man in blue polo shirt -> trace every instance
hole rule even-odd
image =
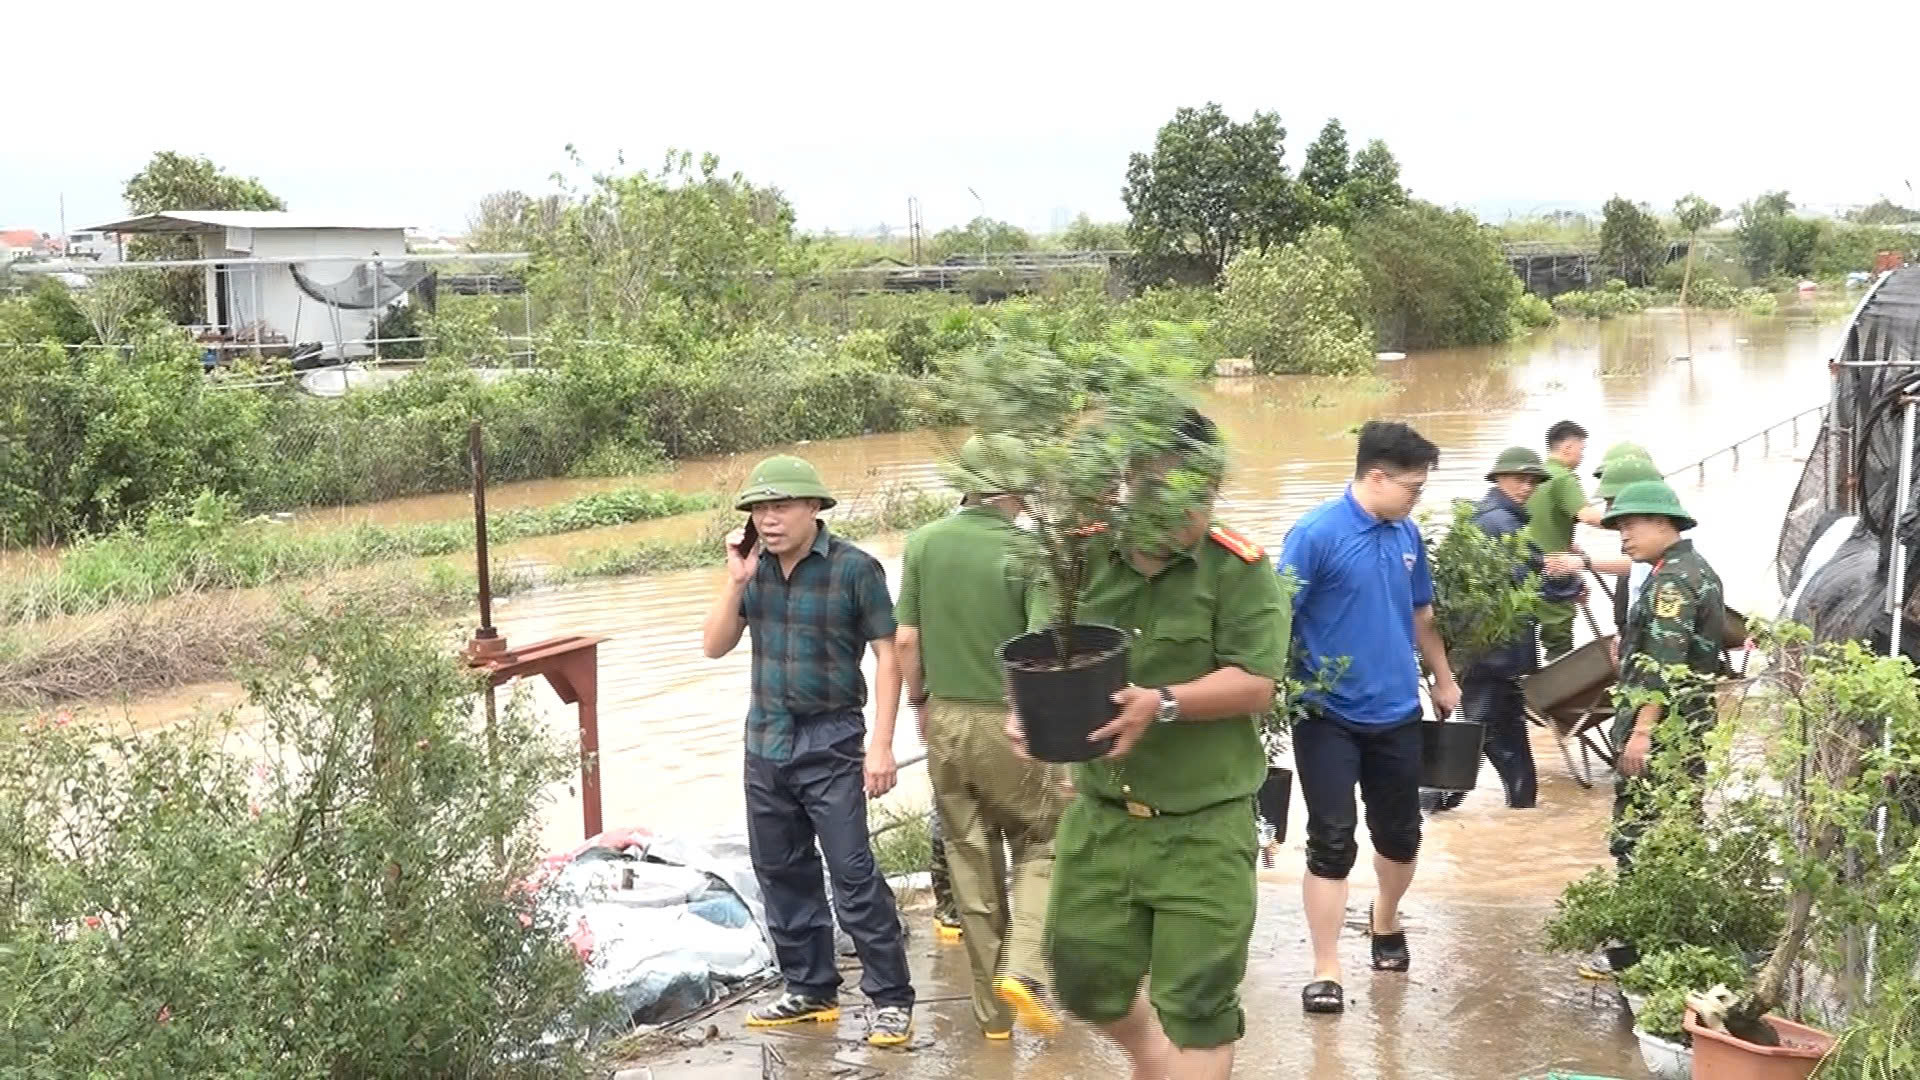
[[[1341,1013],[1345,1003],[1337,947],[1348,895],[1347,877],[1357,857],[1355,785],[1364,801],[1380,894],[1370,911],[1373,968],[1382,971],[1405,971],[1411,963],[1397,909],[1412,880],[1421,837],[1420,780],[1422,749],[1418,654],[1436,676],[1431,697],[1443,716],[1457,706],[1460,694],[1433,619],[1433,586],[1424,545],[1409,516],[1439,455],[1436,446],[1405,424],[1371,420],[1360,433],[1354,478],[1341,495],[1317,507],[1296,523],[1285,539],[1279,569],[1295,575],[1292,675],[1306,686],[1307,713],[1293,729],[1296,765],[1307,810],[1307,872],[1302,887],[1314,954],[1315,977],[1303,990],[1303,1008],[1312,1013]]]

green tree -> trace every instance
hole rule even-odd
[[[1295,242],[1263,250],[1244,250],[1226,269],[1222,300],[1222,334],[1227,347],[1233,354],[1249,356],[1261,373],[1351,374],[1371,370],[1375,361],[1374,336],[1367,322],[1367,284],[1346,241],[1337,229],[1318,225]]]
[[[1127,227],[1125,223],[1095,222],[1083,211],[1056,239],[1060,248],[1070,251],[1102,251],[1123,250],[1128,246]]]
[[[668,335],[680,346],[743,326],[771,310],[784,273],[803,255],[793,240],[793,211],[779,190],[750,184],[741,174],[721,175],[717,157],[670,150],[659,173],[595,174],[588,189],[571,200],[552,234],[537,239],[528,283],[548,309],[591,330],[624,326],[649,328],[651,336]]]
[[[1884,197],[1872,204],[1846,213],[1846,220],[1861,225],[1898,225],[1920,222],[1920,211],[1896,204]]]
[[[148,214],[194,210],[284,210],[286,205],[256,178],[230,175],[205,157],[160,150],[123,187],[123,199],[132,214]],[[204,276],[193,269],[184,268],[143,275],[149,299],[175,322],[196,322],[204,311]],[[128,259],[139,261],[190,259],[199,257],[193,240],[179,235],[138,235],[128,246]]]
[[[1386,209],[1356,222],[1348,234],[1359,265],[1367,280],[1371,314],[1383,343],[1393,348],[1426,348],[1489,343],[1507,338],[1512,332],[1512,317],[1525,291],[1505,260],[1496,232],[1483,227],[1470,212],[1448,210],[1417,199],[1404,206]]]
[[[1350,173],[1350,154],[1345,130],[1338,119],[1330,119],[1312,144],[1307,148],[1299,179],[1314,194],[1323,199],[1332,200],[1347,183]]]
[[[1356,218],[1405,205],[1410,197],[1400,181],[1400,167],[1383,140],[1373,139],[1355,155],[1342,195],[1350,213]]]
[[[530,251],[541,239],[551,236],[561,223],[567,204],[566,197],[556,193],[535,198],[516,190],[493,192],[482,199],[469,219],[465,247],[474,252],[499,252]]]
[[[1600,257],[1618,277],[1635,286],[1644,286],[1663,263],[1666,241],[1659,222],[1653,215],[1631,201],[1617,195],[1604,205],[1600,239]]]
[[[1687,239],[1687,253],[1679,302],[1682,307],[1686,307],[1699,234],[1723,216],[1723,211],[1717,206],[1698,195],[1690,193],[1676,202],[1674,212],[1680,228]]]
[[[1234,123],[1217,103],[1199,109],[1181,108],[1157,134],[1153,151],[1131,155],[1122,198],[1131,217],[1129,235],[1141,258],[1143,275],[1157,279],[1188,277],[1213,281],[1242,250],[1263,250],[1297,236],[1307,222],[1307,206],[1283,162],[1285,131],[1277,114],[1258,112],[1246,123]]]
[[[986,256],[1031,251],[1035,246],[1030,234],[1008,223],[982,216],[975,218],[963,227],[946,229],[934,235],[929,242],[929,251],[934,261],[939,261],[954,255]]]
[[[1755,279],[1779,274],[1804,275],[1812,271],[1814,258],[1823,233],[1819,222],[1793,216],[1794,205],[1786,191],[1766,192],[1742,205],[1736,240],[1743,261]]]

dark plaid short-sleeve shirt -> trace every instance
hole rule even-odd
[[[864,710],[868,693],[860,663],[869,642],[892,636],[896,628],[893,606],[880,561],[858,547],[831,535],[823,521],[810,549],[787,577],[782,575],[778,559],[764,554],[742,597],[740,612],[752,637],[752,692],[744,745],[750,754],[780,762],[864,732]]]

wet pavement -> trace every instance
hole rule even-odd
[[[1532,811],[1504,808],[1489,769],[1464,806],[1430,820],[1419,876],[1403,908],[1414,964],[1407,974],[1376,974],[1367,969],[1366,910],[1375,889],[1367,857],[1356,868],[1342,948],[1349,1005],[1341,1017],[1305,1016],[1298,997],[1312,965],[1298,889],[1304,855],[1296,824],[1272,869],[1261,871],[1260,908],[1243,991],[1248,1024],[1233,1074],[1238,1077],[1370,1078],[1374,1080],[1506,1080],[1544,1077],[1550,1072],[1636,1079],[1645,1076],[1623,1005],[1612,988],[1579,979],[1573,957],[1548,955],[1540,947],[1541,929],[1563,885],[1603,861],[1609,786],[1583,789],[1567,777],[1550,738],[1536,730],[1535,754],[1542,771],[1542,806]],[[944,1078],[1087,1080],[1127,1076],[1125,1060],[1108,1042],[1077,1024],[1048,1040],[1019,1031],[1011,1044],[985,1042],[972,1020],[964,949],[935,940],[925,908],[912,913],[910,952],[920,997],[914,1042],[905,1051],[868,1048],[855,970],[849,969],[838,1028],[748,1032],[740,1023],[751,1002],[737,1004],[706,1020],[722,1033],[714,1042],[650,1058],[656,1080],[680,1077],[717,1080],[768,1065],[767,1076],[913,1080]]]

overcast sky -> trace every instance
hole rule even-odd
[[[257,176],[296,209],[409,220],[428,230],[458,231],[481,195],[502,188],[544,191],[574,142],[590,165],[656,165],[667,146],[719,153],[724,167],[785,190],[806,229],[902,228],[908,195],[919,195],[930,230],[986,213],[1037,230],[1078,212],[1118,221],[1127,154],[1145,148],[1176,107],[1218,101],[1240,119],[1260,108],[1281,114],[1292,166],[1329,115],[1343,120],[1356,148],[1372,136],[1387,139],[1416,195],[1490,216],[1597,204],[1617,191],[1664,208],[1690,189],[1730,207],[1763,188],[1788,188],[1803,205],[1920,200],[1920,121],[1896,74],[1920,38],[1920,2],[1779,5],[1737,0],[1600,3],[1021,3],[511,3],[331,0],[321,4],[0,0],[0,35],[15,58],[0,141],[0,224],[56,230],[62,192],[69,230],[120,216],[120,186],[158,149],[204,154],[233,172]]]

